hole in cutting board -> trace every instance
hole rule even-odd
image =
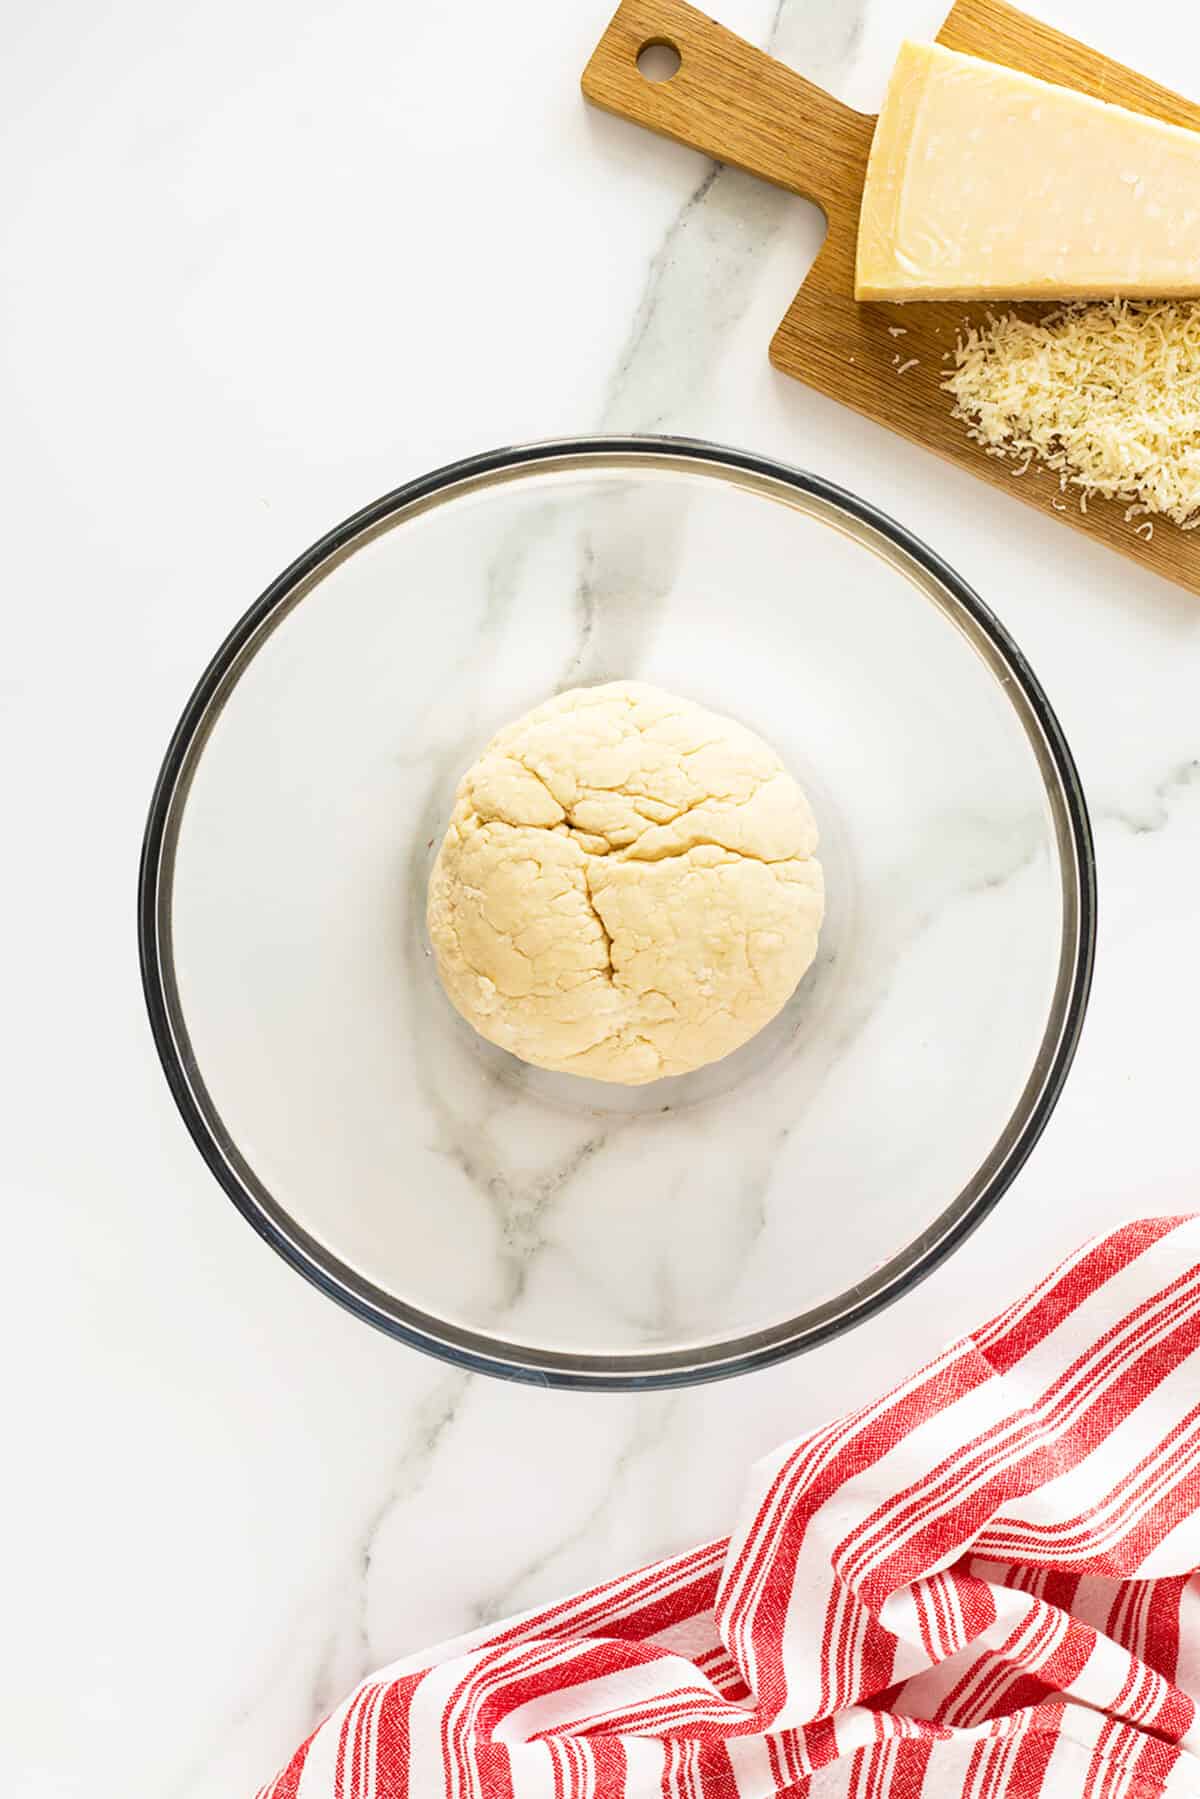
[[[641,46],[636,59],[639,72],[649,82],[656,84],[668,81],[677,73],[681,65],[681,55],[676,46],[665,39],[656,38],[649,40]]]

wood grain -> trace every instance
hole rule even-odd
[[[1188,533],[1160,518],[1149,541],[1137,535],[1121,503],[1091,500],[1085,515],[1072,495],[1060,495],[1058,477],[1033,464],[1023,476],[970,440],[941,387],[958,333],[999,305],[971,307],[959,302],[855,303],[853,272],[860,201],[875,118],[855,112],[681,0],[623,0],[583,73],[583,92],[592,103],[770,181],[821,206],[830,227],[821,250],[770,345],[775,367],[1163,575],[1200,594],[1200,532]],[[957,0],[937,37],[943,44],[1190,128],[1200,129],[1200,107],[998,0]],[[668,43],[680,54],[680,68],[667,82],[648,82],[637,69],[638,54],[649,43]],[[1012,309],[1035,319],[1051,308],[1025,303]]]

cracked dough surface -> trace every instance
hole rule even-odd
[[[428,928],[441,979],[454,1006],[485,1038],[534,1065],[612,1082],[638,1084],[694,1070],[742,1046],[782,1008],[815,955],[824,902],[815,823],[805,796],[766,743],[733,721],[645,684],[615,683],[563,693],[500,731],[462,780],[429,887]]]

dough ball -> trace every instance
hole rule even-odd
[[[824,908],[815,819],[804,795],[765,743],[737,723],[645,684],[616,683],[563,693],[500,731],[459,785],[453,815],[429,884],[428,929],[442,981],[454,1006],[485,1038],[533,1065],[611,1082],[637,1084],[698,1069],[744,1044],[779,1011],[814,958]]]

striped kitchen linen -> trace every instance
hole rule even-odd
[[[1084,1247],[1017,1303],[879,1399],[780,1449],[753,1470],[733,1535],[506,1623],[400,1661],[365,1680],[298,1751],[261,1799],[848,1799],[1139,1799],[1200,1791],[1200,1218],[1138,1220]]]

